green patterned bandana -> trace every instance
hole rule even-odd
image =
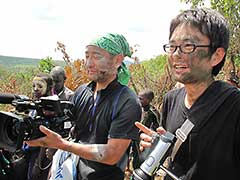
[[[131,53],[129,45],[127,41],[123,35],[109,33],[105,35],[97,38],[92,41],[89,45],[93,45],[103,49],[110,53],[111,55],[115,55],[122,54],[125,56],[127,56],[131,57]],[[123,62],[121,66],[118,70],[118,80],[121,84],[126,85],[128,84],[130,77],[130,73],[127,67]]]

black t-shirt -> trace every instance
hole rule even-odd
[[[168,93],[165,97],[163,107],[163,117],[162,122],[164,128],[173,133],[175,133],[176,129],[180,127],[187,118],[194,123],[194,127],[186,140],[179,149],[174,161],[172,171],[179,176],[184,176],[185,179],[198,180],[212,180],[214,179],[219,180],[232,179],[230,180],[240,179],[240,100],[240,93],[238,89],[228,84],[221,81],[215,81],[195,102],[190,109],[187,109],[184,104],[184,100],[186,93],[184,88],[174,90]]]
[[[79,87],[73,97],[74,108],[73,111],[76,125],[74,133],[77,139],[83,143],[92,144],[106,144],[109,138],[137,139],[138,134],[138,130],[134,124],[135,121],[140,121],[141,115],[141,107],[138,98],[134,92],[126,86],[121,85],[116,79],[113,82],[109,84],[107,88],[97,92],[97,96],[95,102],[93,96],[94,94],[95,82]],[[108,165],[80,158],[78,166],[79,174],[78,179],[102,179],[106,180],[111,179],[123,179],[123,173],[117,165]]]
[[[152,128],[150,129],[156,130],[160,125],[160,114],[156,108],[154,106],[150,105],[146,107],[145,107],[142,115],[143,115],[141,122],[143,124],[149,128]]]

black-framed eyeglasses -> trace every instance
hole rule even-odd
[[[211,45],[204,45],[188,44],[183,44],[178,46],[169,44],[165,44],[164,46],[163,44],[163,48],[165,52],[169,54],[173,54],[177,49],[178,48],[181,50],[179,51],[185,54],[188,54],[193,53],[196,49],[198,47],[211,47]]]

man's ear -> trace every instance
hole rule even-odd
[[[114,60],[115,58],[115,65],[118,67],[116,68],[120,67],[124,59],[124,56],[121,54],[117,54],[119,55],[115,55]]]
[[[213,67],[220,63],[223,59],[226,53],[224,49],[225,48],[217,48],[215,52],[213,54],[211,58],[211,62],[212,66]]]

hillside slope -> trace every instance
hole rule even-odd
[[[14,68],[18,66],[38,66],[38,64],[40,60],[40,59],[29,58],[21,57],[4,56],[0,55],[0,66],[2,66],[9,69]],[[53,62],[57,65],[64,66],[66,62],[58,60]]]

